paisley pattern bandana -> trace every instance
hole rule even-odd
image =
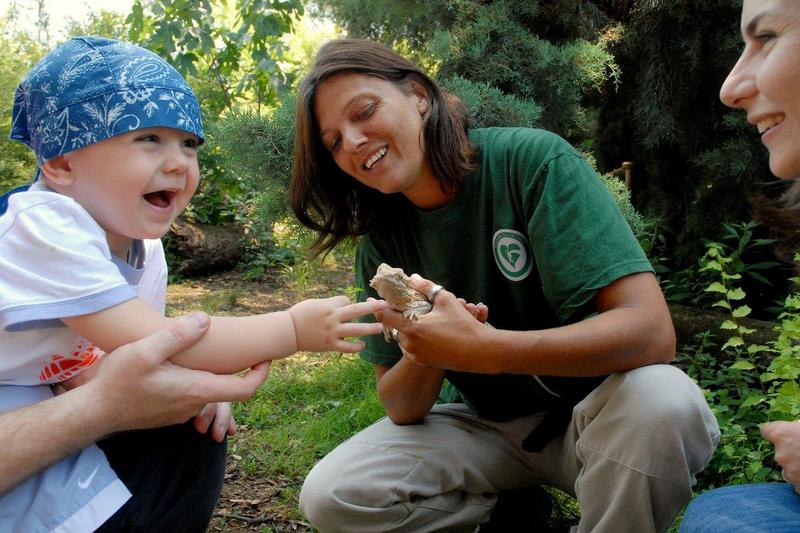
[[[10,139],[24,143],[33,149],[40,165],[51,158],[130,131],[153,127],[168,127],[189,132],[204,140],[199,104],[195,95],[181,75],[163,59],[148,50],[125,42],[99,37],[77,37],[59,46],[41,60],[19,84],[14,99]]]

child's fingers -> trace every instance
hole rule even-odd
[[[383,325],[379,322],[373,323],[366,323],[350,322],[350,323],[342,323],[338,329],[337,337],[350,337],[367,336],[382,333],[383,329]]]
[[[352,320],[356,318],[381,311],[386,308],[386,303],[382,300],[373,300],[347,305],[341,308],[340,315],[340,319],[344,322]]]
[[[342,339],[338,339],[332,346],[333,350],[331,351],[336,351],[346,353],[353,353],[358,352],[364,349],[365,344],[363,341],[351,342]]]

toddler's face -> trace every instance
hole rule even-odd
[[[59,191],[70,196],[83,206],[106,232],[111,252],[124,259],[132,240],[159,238],[167,232],[174,218],[183,211],[198,186],[199,170],[197,155],[198,138],[193,134],[170,128],[159,127],[138,130],[116,136],[63,155],[63,168],[71,178],[67,185],[59,187]]]

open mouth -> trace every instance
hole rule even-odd
[[[371,169],[379,160],[383,158],[388,151],[388,148],[384,146],[369,157],[364,166],[367,170]]]
[[[170,206],[176,194],[176,191],[166,190],[161,190],[144,194],[144,199],[150,204],[159,208],[166,208]]]

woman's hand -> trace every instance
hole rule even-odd
[[[489,359],[484,356],[488,353],[490,342],[487,335],[490,330],[484,323],[488,316],[488,308],[483,304],[468,303],[444,289],[435,296],[433,310],[429,313],[412,320],[404,318],[401,314],[387,307],[382,313],[376,313],[377,318],[390,330],[394,328],[398,330],[397,340],[405,356],[416,364],[444,369],[472,372],[490,372],[489,368],[483,366]],[[415,274],[411,278],[411,287],[424,294],[428,294],[435,284]]]
[[[786,481],[794,486],[796,492],[800,493],[800,422],[794,422],[778,421],[764,424],[761,428],[761,433],[764,438],[775,445],[775,460],[783,468],[783,476]]]
[[[356,318],[381,311],[387,305],[381,299],[352,304],[346,296],[341,295],[324,299],[312,299],[299,302],[289,309],[295,329],[298,351],[326,351],[357,352],[364,348],[364,341],[350,342],[345,338],[377,334],[382,332],[382,326],[377,323],[360,323],[351,321]]]

